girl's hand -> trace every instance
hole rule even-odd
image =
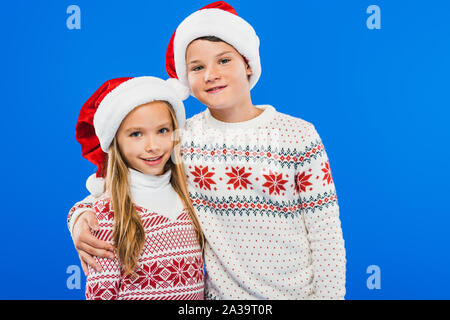
[[[100,266],[93,256],[113,259],[115,248],[109,243],[98,239],[92,235],[92,231],[96,231],[100,228],[94,211],[84,211],[75,222],[73,229],[73,240],[80,259],[82,268],[86,276],[89,274],[88,265],[95,269],[98,273],[102,270]]]

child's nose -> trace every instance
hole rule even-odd
[[[213,81],[218,79],[219,77],[219,73],[217,67],[213,66],[209,66],[204,74],[205,76],[204,81],[205,79],[205,82]]]
[[[156,138],[154,137],[149,137],[146,142],[145,149],[146,152],[149,153],[153,152],[157,152],[160,150],[159,143],[158,143]]]

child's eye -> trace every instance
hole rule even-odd
[[[141,132],[137,131],[133,132],[129,135],[132,137],[139,137],[143,134]]]
[[[192,71],[199,71],[204,67],[202,66],[196,66],[192,68]]]
[[[171,131],[167,128],[163,128],[159,130],[159,133],[165,133]]]
[[[225,64],[229,62],[230,60],[231,62],[231,59],[225,58],[221,59],[220,58],[220,63],[223,64]]]

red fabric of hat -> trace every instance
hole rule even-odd
[[[174,40],[176,32],[177,31],[175,31],[172,36],[169,43],[166,53],[166,70],[168,74],[171,78],[178,78],[176,71],[174,59]],[[238,15],[233,7],[227,3],[223,1],[219,1],[212,3],[205,6],[198,10],[211,9],[220,9],[231,13],[237,16]]]
[[[82,152],[82,156],[98,167],[96,174],[97,177],[105,177],[106,171],[107,154],[101,149],[99,140],[95,132],[93,121],[94,117],[99,105],[105,96],[118,86],[123,83],[131,79],[131,77],[123,77],[106,81],[84,104],[81,109],[75,129],[76,133],[76,140],[81,144]]]

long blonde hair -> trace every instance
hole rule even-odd
[[[126,275],[132,273],[138,262],[139,256],[145,243],[145,231],[141,220],[136,210],[131,197],[128,176],[129,171],[128,166],[120,150],[116,136],[109,149],[106,179],[106,188],[109,193],[114,214],[114,226],[113,237],[119,259]],[[174,135],[178,133],[178,123],[172,106],[166,102],[172,120],[174,136],[173,139],[173,150],[174,162],[170,158],[165,165],[165,171],[171,170],[171,178],[170,182],[173,188],[180,197],[187,211],[196,233],[202,252],[204,249],[204,237],[196,214],[190,199],[189,193],[187,189],[186,177],[179,148],[177,147],[180,142],[179,136]]]

